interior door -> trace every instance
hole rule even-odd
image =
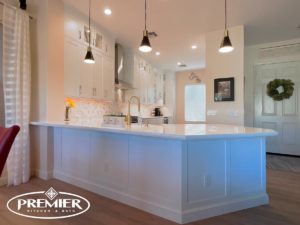
[[[269,128],[278,131],[279,135],[275,137],[268,138],[267,143],[267,152],[277,153],[281,154],[300,155],[300,137],[299,96],[300,64],[300,62],[283,62],[281,63],[276,63],[259,65],[256,67],[255,96],[255,126],[258,127]],[[289,99],[281,101],[275,101],[266,94],[267,90],[267,84],[276,78],[283,79],[290,79],[295,83],[293,96]]]

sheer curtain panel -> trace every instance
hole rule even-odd
[[[7,162],[8,176],[8,185],[18,185],[27,182],[29,179],[29,162],[29,122],[30,100],[30,81],[31,73],[30,46],[29,15],[24,11],[4,4],[3,11],[3,85],[5,109],[5,124],[7,128],[15,124],[20,126],[21,130],[16,139],[13,146]]]

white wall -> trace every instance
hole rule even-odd
[[[64,91],[63,87],[64,67],[64,3],[60,0],[45,0],[37,2],[37,16],[36,20],[31,21],[31,40],[32,62],[32,91],[31,114],[31,120],[35,121],[48,120],[62,120],[64,117]],[[39,175],[41,177],[47,179],[49,174],[47,173],[51,160],[48,153],[53,147],[49,145],[52,133],[51,129],[40,127],[31,127],[31,151],[32,171]]]
[[[229,29],[232,43],[234,47],[234,51],[227,54],[220,54],[218,51],[224,32],[223,30],[213,32],[206,34],[206,76],[208,76],[212,79],[227,77],[235,77],[235,100],[232,102],[214,102],[213,80],[211,81],[207,88],[207,110],[211,110],[216,112],[216,115],[207,116],[207,123],[219,123],[244,125],[244,26],[237,26]]]
[[[185,123],[185,87],[186,85],[195,84],[195,80],[190,80],[189,77],[192,72],[196,74],[201,80],[201,83],[206,85],[207,87],[211,81],[205,74],[205,70],[203,69],[201,70],[196,70],[177,72],[176,75],[176,123],[182,124]]]
[[[214,123],[231,124],[244,125],[244,26],[237,26],[229,29],[232,43],[235,48],[233,52],[226,54],[222,54],[218,52],[218,50],[225,30],[220,30],[206,34],[206,68],[202,70],[195,70],[196,74],[201,78],[202,83],[206,84],[206,95],[207,123]],[[219,78],[225,78],[228,77],[235,77],[235,100],[232,102],[214,102],[214,79]],[[184,86],[191,83],[188,78],[188,77],[192,71],[187,71],[185,72],[178,72],[176,76],[177,78],[177,89],[176,93],[177,97],[177,123],[184,123],[184,103],[183,94]]]

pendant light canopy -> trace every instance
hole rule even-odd
[[[233,51],[234,49],[231,42],[229,35],[229,32],[227,28],[227,0],[225,0],[225,26],[224,37],[221,43],[221,45],[219,51],[221,53],[228,53]]]
[[[84,62],[89,64],[93,64],[95,63],[94,58],[92,53],[91,42],[91,30],[90,26],[91,18],[90,14],[91,4],[91,0],[89,0],[89,28],[88,32],[89,38],[89,45],[87,49],[87,52],[85,57]]]
[[[151,45],[149,39],[147,28],[147,0],[145,0],[145,28],[143,32],[143,38],[140,46],[139,49],[142,52],[151,52],[152,50]]]

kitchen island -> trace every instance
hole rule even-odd
[[[53,150],[47,154],[53,154],[53,164],[51,174],[54,178],[68,182],[75,185],[178,223],[185,223],[269,203],[266,191],[266,170],[265,147],[266,137],[276,135],[274,131],[266,129],[241,127],[237,126],[215,124],[181,125],[177,124],[155,125],[144,126],[136,125],[124,128],[109,128],[78,123],[74,124],[61,122],[32,122],[32,126],[45,127],[51,132],[48,142],[52,142]]]

